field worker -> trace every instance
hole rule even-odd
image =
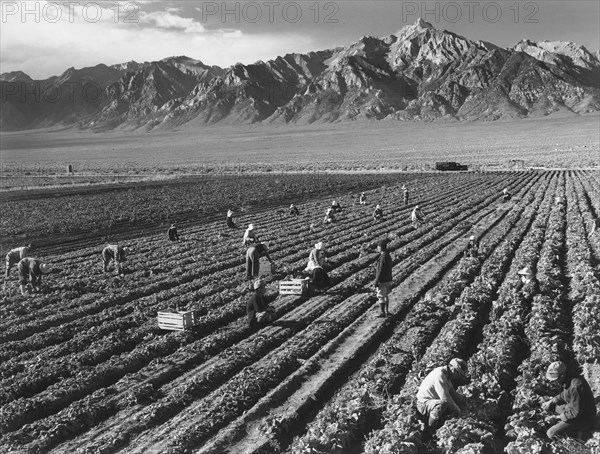
[[[257,279],[253,284],[253,291],[251,296],[247,303],[247,326],[252,327],[256,326],[257,322],[257,313],[264,311],[265,307],[264,294],[265,284],[263,280]]]
[[[534,295],[532,294],[538,293],[538,283],[530,267],[527,266],[517,272],[518,276],[519,274],[520,279],[514,290],[515,293],[523,293],[526,297],[528,293],[530,297]]]
[[[168,239],[171,241],[179,241],[179,237],[177,229],[176,224],[171,224],[169,229],[168,230]]]
[[[293,204],[291,204],[289,210],[290,217],[291,216],[297,216],[299,215],[299,211],[297,207]]]
[[[311,273],[311,277],[310,281],[313,287],[318,290],[324,290],[330,286],[330,282],[329,277],[323,268],[326,264],[324,246],[323,242],[318,242],[310,252],[307,266],[304,271]]]
[[[404,206],[407,206],[409,202],[409,193],[408,189],[404,184],[401,189],[402,189],[403,193],[403,198]]]
[[[333,213],[333,209],[330,207],[328,208],[327,208],[323,222],[326,224],[329,223],[333,223],[335,220]]]
[[[504,202],[508,202],[511,198],[511,196],[506,188],[503,191],[502,201]]]
[[[447,414],[459,416],[466,405],[465,397],[455,391],[454,384],[464,382],[468,376],[468,371],[466,362],[460,358],[455,358],[450,361],[448,365],[435,368],[425,377],[418,390],[417,395],[417,409],[419,413],[428,418],[428,426],[430,430],[436,430],[441,424]]]
[[[331,207],[335,213],[335,211],[341,211],[342,208],[340,204],[335,200],[333,200]]]
[[[41,261],[30,257],[25,257],[19,261],[17,267],[19,275],[19,281],[21,294],[25,296],[27,287],[30,286],[33,292],[38,292],[41,290],[42,276],[50,272],[50,268],[48,264],[41,263]]]
[[[361,192],[359,199],[359,204],[362,205],[366,205],[366,197],[364,192]]]
[[[417,229],[423,220],[422,213],[418,205],[416,205],[411,213],[411,221],[413,228]]]
[[[468,242],[464,252],[464,256],[467,257],[477,257],[479,253],[479,243],[476,239],[475,235],[471,235]]]
[[[233,214],[234,214],[232,210],[228,210],[227,213],[227,219],[226,217],[227,226],[230,228],[237,228],[237,227],[233,220]]]
[[[383,209],[379,206],[381,205],[377,204],[375,209],[373,213],[373,220],[377,221],[383,217]]]
[[[253,224],[249,224],[244,234],[242,244],[243,246],[253,243],[259,243],[258,238],[255,232]]]
[[[381,312],[380,313],[380,317],[385,317],[389,315],[389,294],[392,282],[392,260],[387,248],[388,240],[384,239],[378,243],[377,249],[380,254],[376,267],[376,275],[373,284],[377,289],[377,296]]]
[[[246,254],[246,266],[247,278],[251,279],[255,277],[258,277],[260,268],[260,257],[266,257],[273,266],[273,262],[268,253],[269,249],[267,244],[262,243],[258,243],[249,247]]]
[[[589,429],[594,425],[597,411],[593,394],[589,384],[582,375],[569,372],[564,362],[558,361],[550,364],[547,370],[546,377],[550,382],[555,382],[563,388],[562,392],[550,400],[544,402],[541,406],[544,411],[555,410],[561,420],[547,430],[547,438],[554,439],[563,436],[577,436],[577,432]]]
[[[112,260],[115,264],[117,273],[120,274],[123,272],[123,264],[126,260],[125,254],[126,248],[118,245],[109,245],[104,248],[102,252],[103,270],[105,272],[109,271],[108,266]]]
[[[17,265],[20,260],[29,256],[30,253],[34,248],[33,244],[28,244],[21,247],[15,248],[9,251],[6,256],[6,261],[5,278],[8,278],[12,267]]]

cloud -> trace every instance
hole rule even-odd
[[[0,27],[0,61],[3,72],[21,70],[35,79],[41,79],[60,74],[70,67],[79,68],[103,63],[108,65],[131,61],[155,61],[171,56],[184,54],[208,64],[227,67],[237,62],[250,63],[259,60],[266,60],[290,52],[300,52],[313,50],[320,45],[314,39],[300,33],[265,31],[254,33],[246,33],[236,28],[224,28],[208,29],[192,18],[180,17],[174,10],[147,11],[141,2],[94,2],[94,6],[72,6],[68,9],[63,7],[59,18],[46,16],[54,6],[46,6],[52,2],[40,1],[37,7],[38,13],[31,13],[23,19],[20,10],[7,17]],[[147,8],[156,8],[157,3],[153,3]],[[35,8],[28,4],[30,11]],[[21,3],[12,2],[20,7]],[[131,9],[133,3],[136,9]]]
[[[175,14],[171,11],[164,11],[146,12],[140,11],[140,22],[146,24],[152,24],[158,28],[182,30],[186,33],[202,33],[206,31],[203,25],[191,18],[186,18]]]

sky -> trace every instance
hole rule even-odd
[[[502,47],[512,47],[522,39],[537,41],[570,41],[585,46],[592,52],[598,51],[600,39],[600,4],[599,0],[571,1],[480,1],[476,0],[410,1],[315,1],[260,0],[256,1],[159,1],[139,0],[127,1],[45,0],[36,1],[0,0],[1,13],[0,34],[0,73],[20,70],[37,80],[63,73],[69,67],[81,68],[102,63],[110,65],[134,60],[138,62],[159,60],[170,56],[185,55],[211,65],[227,67],[239,62],[247,64],[260,60],[265,61],[290,52],[302,53],[352,44],[365,35],[380,37],[392,34],[421,17],[436,28],[448,30],[471,39],[491,42]]]

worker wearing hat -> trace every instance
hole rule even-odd
[[[423,220],[423,216],[421,211],[419,207],[419,205],[416,205],[411,213],[411,221],[413,228],[417,229]]]
[[[527,266],[517,272],[518,276],[519,274],[520,280],[514,290],[515,294],[520,294],[527,299],[533,298],[534,294],[539,293],[538,284],[537,280],[534,275],[531,267]]]
[[[331,206],[332,210],[335,211],[341,211],[342,208],[340,204],[335,200],[333,200]]]
[[[378,243],[378,251],[380,255],[377,262],[376,269],[376,274],[373,286],[377,288],[377,294],[376,294],[380,307],[380,317],[385,317],[389,315],[389,294],[393,280],[392,275],[392,260],[387,248],[388,241],[385,239]]]
[[[290,216],[295,216],[293,217],[299,216],[299,211],[297,207],[292,203],[289,208],[289,212]]]
[[[251,296],[247,303],[247,326],[252,327],[256,326],[257,322],[257,314],[265,310],[265,305],[264,294],[265,284],[263,280],[259,279],[253,282],[253,291]]]
[[[259,244],[252,245],[247,249],[246,256],[246,270],[247,278],[251,279],[259,276],[260,268],[260,257],[266,257],[273,266],[273,262],[268,253],[269,251],[268,245],[265,243],[257,243]]]
[[[169,229],[168,230],[168,239],[171,241],[179,241],[179,237],[176,225],[174,222],[173,224],[171,224]]]
[[[408,189],[404,184],[401,189],[402,189],[403,193],[403,198],[404,206],[407,206],[409,203],[409,191]]]
[[[29,257],[30,253],[34,248],[33,244],[28,244],[21,247],[15,248],[11,250],[7,253],[6,258],[5,278],[8,278],[12,267],[17,265],[19,261],[24,258]]]
[[[27,287],[30,287],[33,292],[37,292],[41,291],[42,276],[49,273],[51,270],[49,265],[41,262],[42,261],[29,257],[25,257],[18,262],[17,266],[19,277],[20,290],[22,295],[26,294]]]
[[[417,408],[418,412],[427,418],[428,426],[431,430],[435,430],[443,421],[444,417],[448,414],[460,416],[465,406],[465,397],[455,391],[455,385],[459,383],[465,383],[468,379],[468,370],[466,362],[459,358],[454,358],[445,366],[441,366],[433,369],[425,378],[418,389],[417,396]]]
[[[507,202],[511,199],[511,195],[510,194],[506,188],[504,188],[503,191],[502,200],[503,202]]]
[[[373,213],[373,220],[377,221],[383,217],[383,209],[379,206],[381,205],[377,204],[375,209]]]
[[[362,205],[366,205],[366,197],[364,192],[361,192],[360,196],[359,197],[359,204]]]
[[[555,410],[560,419],[558,423],[549,428],[547,432],[548,438],[553,439],[566,435],[576,435],[578,431],[589,429],[595,423],[596,409],[594,397],[589,384],[582,375],[571,373],[564,362],[557,361],[550,364],[546,372],[546,379],[563,387],[562,392],[553,398],[543,403],[541,407],[545,411]]]
[[[228,227],[231,228],[237,228],[237,227],[233,220],[233,211],[229,209],[227,212],[227,216],[226,221]]]
[[[324,219],[323,220],[323,221],[325,224],[335,222],[335,218],[333,212],[334,211],[333,208],[329,207],[326,210]]]
[[[330,281],[328,275],[323,268],[326,263],[324,243],[319,241],[310,252],[307,266],[304,271],[311,273],[310,281],[313,287],[317,290],[324,290],[330,286]]]
[[[243,245],[245,246],[252,243],[259,243],[258,237],[254,229],[253,223],[249,224],[244,234],[242,244]]]
[[[467,257],[477,257],[479,253],[479,243],[476,239],[475,235],[471,235],[468,242],[464,252],[464,256]]]
[[[127,248],[117,245],[112,244],[105,247],[102,252],[103,271],[105,272],[109,271],[108,266],[112,260],[115,264],[117,273],[120,274],[123,272],[123,263],[126,261],[126,257],[125,253]]]

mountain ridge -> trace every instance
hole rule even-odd
[[[101,64],[77,70],[73,68],[43,81],[35,81],[20,71],[0,75],[3,91],[12,95],[2,102],[0,128],[5,131],[56,125],[95,129],[172,129],[189,122],[199,126],[215,124],[283,123],[304,124],[350,121],[359,119],[409,121],[470,121],[548,115],[554,112],[586,113],[600,110],[600,63],[597,56],[582,46],[567,42],[521,40],[511,48],[501,48],[485,41],[473,41],[454,33],[434,28],[431,24],[420,19],[390,35],[379,38],[366,35],[351,45],[305,53],[290,53],[265,62],[261,61],[246,65],[238,63],[228,68],[210,66],[186,56],[175,56],[152,62],[138,63],[134,61],[109,66]],[[44,89],[68,87],[73,89],[68,102],[61,98],[58,102],[33,102],[25,94],[34,84]],[[89,99],[92,86],[96,90],[94,100]]]

